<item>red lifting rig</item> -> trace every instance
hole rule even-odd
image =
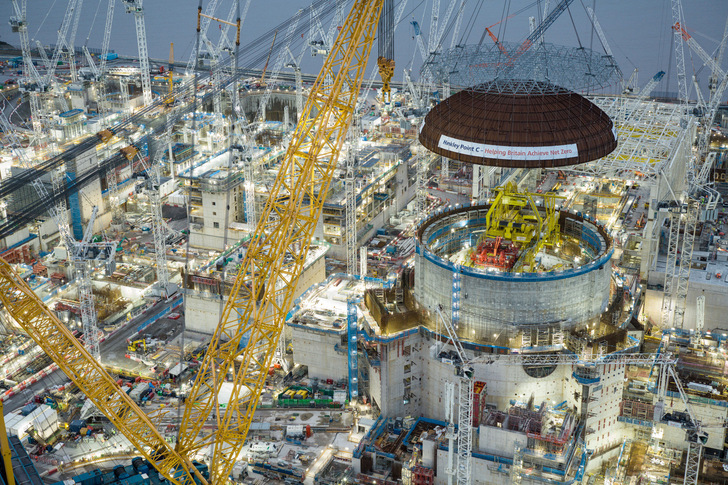
[[[476,265],[496,268],[505,271],[512,269],[518,258],[520,250],[518,246],[512,242],[501,237],[487,239],[480,242],[476,250],[472,252],[471,259]]]

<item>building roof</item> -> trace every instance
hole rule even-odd
[[[71,117],[77,115],[82,114],[84,110],[78,109],[72,109],[70,110],[62,113],[61,112],[59,116],[63,118]]]
[[[496,80],[458,92],[433,108],[426,117],[419,136],[420,142],[429,150],[452,159],[481,165],[534,168],[566,166],[589,162],[606,156],[616,148],[617,142],[612,120],[601,109],[581,95],[555,85],[538,81]]]

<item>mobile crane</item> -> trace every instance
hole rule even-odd
[[[7,262],[0,260],[0,301],[18,323],[160,473],[174,484],[221,484],[226,483],[247,435],[294,293],[352,117],[384,0],[356,0],[311,91],[279,172],[217,327],[188,396],[176,447],[168,443],[153,424],[162,414],[147,415],[126,394],[74,336],[44,304]],[[198,451],[213,450],[208,478],[193,460]],[[226,380],[232,387],[230,400],[224,410],[217,407],[217,397]],[[211,418],[215,420],[216,431],[204,437],[200,430]]]

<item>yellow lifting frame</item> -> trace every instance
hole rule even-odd
[[[223,312],[190,392],[181,425],[177,451],[184,456],[194,456],[198,451],[213,449],[210,481],[216,485],[226,481],[244,443],[288,312],[293,302],[293,297],[338,159],[351,122],[384,0],[356,0],[312,89],[253,236]],[[223,410],[218,404],[217,399],[224,383],[230,386],[230,401]],[[216,421],[216,431],[211,434],[201,433],[208,419],[213,416]]]
[[[507,240],[520,244],[522,248],[526,248],[526,252],[520,256],[513,270],[517,271],[527,266],[530,271],[534,271],[535,255],[545,246],[556,242],[559,233],[558,216],[555,208],[557,199],[565,199],[551,192],[543,194],[524,192],[519,192],[513,182],[495,189],[496,196],[486,215],[486,231],[479,237],[479,242],[487,238],[501,237]],[[543,199],[545,214],[542,218],[541,212],[535,202],[536,197]],[[530,209],[530,213],[523,213],[526,208]]]

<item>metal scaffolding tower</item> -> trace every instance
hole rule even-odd
[[[684,211],[682,206],[669,208],[669,221],[670,219],[667,255],[664,284],[663,287],[663,297],[661,313],[661,321],[660,325],[663,329],[673,327],[674,303],[675,286],[677,284],[675,276],[678,268],[677,260],[678,252],[681,217]]]

